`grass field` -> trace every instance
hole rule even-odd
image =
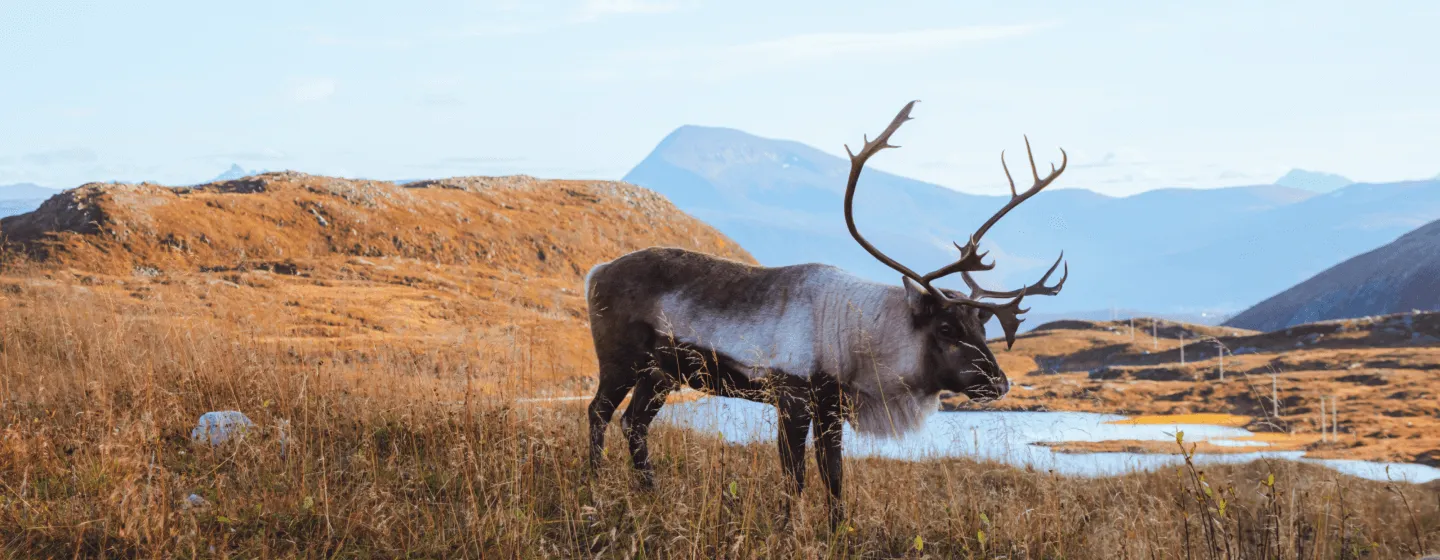
[[[711,436],[657,426],[651,438],[659,488],[649,493],[635,489],[618,429],[609,437],[606,463],[598,477],[585,476],[583,402],[516,404],[512,397],[530,390],[524,358],[497,359],[500,346],[370,347],[291,346],[243,323],[128,314],[120,302],[83,290],[54,290],[8,303],[0,327],[0,540],[7,557],[317,557],[810,558],[853,557],[1020,558],[1411,558],[1440,548],[1440,486],[1375,483],[1288,461],[1151,472],[1110,478],[1072,478],[965,460],[921,462],[846,460],[849,529],[829,534],[813,461],[797,518],[788,529],[778,526],[780,471],[772,446],[729,446]],[[246,412],[259,428],[238,443],[211,449],[188,440],[198,415],[225,408]]]

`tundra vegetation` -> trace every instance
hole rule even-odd
[[[103,186],[57,198],[51,219],[88,211],[87,220],[34,219],[52,229],[7,251],[0,279],[0,547],[6,557],[638,557],[1409,558],[1440,548],[1440,486],[1365,481],[1311,465],[1276,460],[1087,478],[960,459],[921,461],[845,458],[847,523],[831,532],[823,487],[805,489],[786,528],[780,524],[783,477],[774,444],[730,445],[711,435],[656,424],[650,435],[657,490],[640,493],[625,461],[606,460],[598,476],[586,478],[586,401],[534,402],[524,398],[585,393],[594,374],[578,286],[587,267],[648,245],[672,245],[748,259],[715,235],[637,190],[563,182],[497,188],[415,188],[279,174],[171,195],[148,187]],[[189,439],[198,417],[214,410],[242,410],[256,425],[244,437],[215,447]],[[1019,374],[1013,392],[1049,407],[1102,402],[1032,394],[1019,385],[1081,376],[1005,367]],[[588,226],[587,235],[534,234],[556,215]],[[1153,398],[1143,399],[1203,411],[1228,404],[1199,395],[1172,402]],[[611,437],[602,451],[613,460],[628,453],[623,439]],[[1343,410],[1368,393],[1387,386],[1355,385]],[[996,360],[1032,363],[1018,353],[996,352]],[[1057,350],[1066,340],[1015,346]],[[1291,386],[1315,386],[1318,378],[1295,378]],[[7,236],[26,231],[6,219]]]
[[[847,458],[848,524],[831,533],[821,487],[803,494],[789,528],[780,527],[782,474],[772,445],[729,446],[713,435],[656,426],[651,460],[660,483],[654,492],[637,492],[627,464],[611,460],[598,477],[584,477],[588,441],[583,403],[515,403],[508,380],[536,372],[506,368],[460,344],[423,352],[375,350],[362,360],[342,350],[298,353],[230,324],[146,320],[127,316],[101,298],[72,293],[29,298],[0,322],[3,442],[0,446],[0,541],[10,556],[157,557],[735,557],[1290,558],[1403,558],[1437,546],[1440,496],[1436,488],[1366,481],[1290,461],[1260,461],[1239,466],[1169,469],[1111,477],[1077,478],[960,459],[917,462]],[[197,415],[216,408],[245,410],[258,426],[243,438],[214,448],[188,440]],[[623,457],[625,444],[614,437],[604,453]],[[284,444],[275,431],[287,419]]]

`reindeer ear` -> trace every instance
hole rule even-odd
[[[927,290],[912,280],[907,276],[902,276],[902,282],[904,286],[906,294],[906,300],[912,315],[917,316],[927,315],[932,312],[934,303],[933,297]]]

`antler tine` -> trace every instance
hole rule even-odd
[[[978,229],[961,249],[961,259],[925,275],[923,284],[928,285],[929,282],[956,272],[991,270],[995,264],[984,264],[980,258],[983,254],[977,255],[979,241],[988,231],[993,226],[1011,210],[1045,188],[1064,172],[1068,164],[1068,155],[1061,147],[1062,163],[1044,178],[1040,178],[1031,153],[1027,136],[1025,140],[1035,182],[1031,187],[1022,193],[1015,193],[1012,178],[1004,161],[1002,151],[1002,165],[1012,186],[1012,198]]]
[[[1012,193],[1012,197],[1017,196],[1016,187],[1013,178],[1008,170],[1008,166],[1004,156],[1005,152],[1003,149],[1001,153],[1002,168],[1004,171],[1006,176]]]
[[[846,150],[852,161],[852,172],[857,170],[854,162],[858,157],[860,166],[870,157],[882,149],[889,148],[897,148],[901,147],[887,143],[890,137],[904,122],[912,119],[909,114],[914,105],[919,100],[915,100],[908,103],[892,121],[888,127],[873,141],[868,139],[868,134],[862,135],[863,144],[859,154],[853,153],[847,144],[844,145]]]
[[[1027,151],[1027,156],[1032,169],[1032,175],[1034,178],[1035,183],[1039,183],[1040,180],[1029,141],[1028,140],[1028,135],[1022,135],[1024,139]]]
[[[875,258],[903,275],[919,282],[932,293],[944,298],[939,291],[931,288],[924,277],[878,250],[861,235],[854,221],[853,212],[853,199],[860,175],[867,160],[881,149],[899,147],[889,144],[890,137],[906,121],[911,120],[910,113],[917,99],[906,104],[889,125],[874,141],[869,140],[867,135],[863,136],[864,144],[858,153],[852,152],[847,143],[845,147],[851,161],[851,168],[847,184],[844,202],[844,214],[847,226],[851,234],[860,245]]]
[[[1068,262],[1064,262],[1064,271],[1060,280],[1053,286],[1046,286],[1045,283],[1053,273],[1063,262],[1063,250],[1058,258],[1036,284],[1024,286],[1020,290],[1002,291],[994,291],[983,288],[970,275],[968,271],[962,271],[962,276],[966,284],[971,290],[971,299],[978,299],[983,297],[996,298],[1011,298],[1016,297],[1023,293],[1027,295],[1042,295],[1051,296],[1058,295],[1068,277]]]
[[[1013,299],[1002,304],[966,300],[964,304],[973,307],[989,310],[1000,323],[1004,332],[1007,344],[1007,349],[1012,348],[1019,326],[1026,319],[1019,317],[1030,310],[1028,308],[1020,309],[1019,304],[1026,295],[1025,288],[1021,288]]]

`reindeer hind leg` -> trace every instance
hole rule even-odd
[[[642,487],[648,489],[654,488],[654,476],[648,453],[648,434],[649,426],[665,403],[667,395],[676,384],[662,372],[657,370],[652,371],[640,378],[622,420],[622,425],[628,441],[631,454],[633,467],[639,474]]]
[[[639,380],[646,365],[653,331],[643,324],[632,324],[625,327],[622,332],[608,332],[610,336],[598,337],[596,347],[599,369],[597,391],[588,408],[590,436],[589,464],[592,471],[598,471],[604,446],[605,433],[616,409]]]

